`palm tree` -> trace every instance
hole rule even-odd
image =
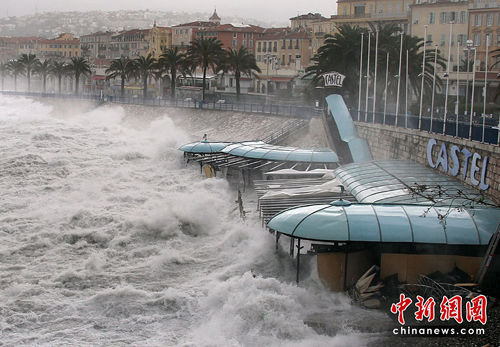
[[[364,33],[364,48],[366,53],[368,30],[365,28],[355,27],[348,25],[342,25],[338,27],[338,32],[333,35],[326,35],[325,44],[318,49],[318,53],[312,58],[314,64],[306,69],[306,76],[313,75],[313,84],[319,84],[322,80],[322,74],[334,70],[348,76],[344,81],[343,88],[346,92],[346,102],[351,106],[357,106],[357,102],[359,82],[359,64],[361,40],[361,34]],[[386,66],[385,62],[386,54],[389,53],[389,76],[399,75],[399,57],[400,45],[394,43],[400,40],[400,28],[392,23],[387,25],[379,25],[378,72],[378,76],[384,76]],[[403,61],[405,61],[407,49],[409,58],[409,84],[415,94],[419,95],[420,91],[423,51],[423,39],[403,34]],[[427,88],[432,88],[432,79],[434,68],[434,48],[426,48],[426,56],[424,82]],[[397,92],[397,87],[393,78],[388,81],[388,94],[394,96]],[[444,67],[446,63],[438,51],[437,64]],[[373,39],[370,51],[371,61],[375,58],[375,47]],[[384,86],[381,86],[378,90],[376,98],[383,98]],[[402,75],[401,85],[405,86],[406,80]],[[373,68],[370,72],[370,78],[374,75]],[[438,77],[436,84],[440,85],[441,81]],[[383,83],[380,79],[377,83]]]
[[[176,85],[177,73],[179,72],[184,75],[188,69],[187,68],[187,58],[185,54],[180,52],[177,46],[166,50],[160,57],[158,62],[161,69],[165,69],[169,72],[170,76],[171,94],[174,99],[175,97],[175,89]]]
[[[74,75],[75,79],[75,94],[78,95],[79,85],[79,80],[81,75],[87,75],[91,74],[91,70],[87,60],[85,58],[81,57],[73,57],[68,65],[68,71]]]
[[[237,50],[233,49],[227,50],[226,56],[224,60],[224,70],[233,71],[235,76],[236,84],[236,93],[238,101],[240,97],[240,82],[241,74],[243,73],[249,76],[252,74],[252,71],[261,72],[260,68],[257,66],[255,58],[253,54],[248,51],[245,47],[241,47]]]
[[[16,92],[17,90],[17,76],[25,72],[25,66],[17,60],[12,60],[7,63],[8,67],[8,69],[14,78],[14,86]]]
[[[137,58],[133,61],[133,69],[135,73],[142,79],[143,85],[143,99],[145,100],[147,96],[147,83],[149,78],[152,77],[156,68],[156,59],[151,56],[153,55],[149,54],[145,57],[141,56]]]
[[[0,62],[0,68],[1,84],[2,92],[4,89],[4,82],[5,78],[9,73],[8,63],[4,62]]]
[[[47,76],[49,75],[51,67],[51,61],[49,60],[45,60],[42,62],[39,61],[35,66],[34,65],[33,72],[37,74],[42,78],[43,86],[43,93],[46,93],[46,84]]]
[[[38,58],[37,59],[35,54],[22,54],[21,55],[18,60],[21,64],[23,64],[27,79],[28,83],[28,91],[30,91],[31,74],[35,66],[39,63],[39,59]]]
[[[107,80],[119,77],[121,78],[121,97],[125,96],[124,95],[124,91],[125,81],[130,75],[133,69],[133,63],[130,59],[126,58],[118,58],[120,59],[115,59],[111,61],[110,67],[105,71]]]
[[[218,40],[214,38],[199,38],[191,43],[191,44],[188,48],[188,52],[189,60],[196,66],[200,66],[203,71],[203,80],[202,99],[205,100],[206,78],[206,74],[208,67],[211,67],[213,71],[217,71],[218,67],[221,63],[223,54],[222,43]]]
[[[61,91],[61,81],[63,76],[68,73],[68,67],[64,62],[52,61],[50,68],[50,74],[58,79],[58,92],[60,95]]]

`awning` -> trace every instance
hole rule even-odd
[[[199,142],[195,142],[184,145],[179,148],[179,150],[189,153],[214,153],[218,152],[230,144],[232,142],[217,142],[201,141]]]
[[[105,80],[106,76],[98,75],[94,75],[93,77],[92,75],[92,80]]]
[[[338,157],[335,152],[334,152],[329,149],[303,149],[292,147],[288,147],[272,145],[259,141],[250,141],[248,142],[234,143],[221,150],[221,152],[241,157],[254,159],[278,161],[305,162],[314,163],[338,163]]]
[[[283,211],[272,218],[266,225],[271,229],[283,234],[296,238],[320,241],[406,243],[417,243],[463,245],[487,245],[500,220],[500,209],[495,208],[453,209],[414,205],[366,204],[352,204],[344,200],[337,200],[328,205],[322,204],[297,207]],[[448,213],[444,222],[439,216]]]

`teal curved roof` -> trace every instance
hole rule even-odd
[[[179,148],[179,150],[190,153],[213,153],[220,152],[224,148],[232,142],[216,142],[202,141],[198,141],[200,142],[195,142],[184,145]]]
[[[249,142],[233,143],[221,150],[221,152],[241,157],[256,159],[279,161],[308,162],[317,163],[337,163],[339,160],[337,154],[329,149],[305,149],[272,145],[259,141],[247,141]]]
[[[500,209],[495,208],[453,209],[415,205],[363,204],[351,204],[338,201],[328,205],[314,205],[302,206],[286,210],[273,217],[267,224],[269,228],[292,237],[320,241],[337,241],[422,243],[460,245],[486,245],[500,222]],[[444,222],[438,217],[447,214]]]

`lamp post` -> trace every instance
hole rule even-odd
[[[368,33],[368,40],[367,59],[367,66],[366,85],[366,90],[365,109],[365,122],[367,122],[368,106],[369,94],[370,68],[370,57],[371,39],[371,35],[369,31]]]
[[[486,35],[486,43],[485,41],[486,46],[485,65],[484,85],[483,100],[483,120],[486,115],[486,111],[487,91],[487,84],[488,64],[488,59],[489,39],[489,35]],[[484,136],[484,125],[483,127],[483,138]]]
[[[363,43],[364,35],[365,34],[361,33],[361,40],[360,59],[359,76],[358,95],[358,121],[360,120],[361,104],[361,93],[362,79],[362,75],[363,55]]]
[[[374,124],[375,122],[376,102],[377,80],[378,60],[378,45],[379,31],[377,27],[376,32],[376,37],[375,54],[374,81],[373,101],[373,108],[372,115],[373,119],[372,120]]]
[[[419,122],[418,127],[420,131],[421,128],[422,113],[423,103],[424,84],[425,70],[426,48],[427,35],[427,31],[428,25],[424,25],[424,42],[423,49],[422,70],[422,75],[421,84],[420,99],[419,118]]]
[[[403,33],[401,33],[400,46],[399,64],[398,73],[398,79],[397,92],[396,109],[395,118],[396,116],[395,123],[396,127],[398,124],[398,122],[399,104],[400,92],[401,72],[402,58],[403,36]]]
[[[467,51],[467,62],[466,60],[467,66],[467,77],[466,75],[467,81],[466,87],[465,106],[464,110],[465,116],[468,112],[468,101],[469,83],[469,79],[470,59],[470,49],[471,49],[473,45],[473,41],[471,40],[467,40],[466,43],[466,48],[464,48],[464,50],[466,49]]]
[[[409,61],[408,52],[408,48],[406,51],[406,63],[405,82],[405,128],[409,127],[408,126],[408,65]]]
[[[430,126],[429,131],[430,132],[432,132],[433,128],[432,129],[433,123],[434,104],[435,96],[436,76],[437,58],[438,46],[436,45],[435,44],[434,61],[433,81],[432,93],[431,108]]]
[[[472,137],[472,133],[473,113],[474,98],[475,88],[475,75],[476,65],[477,51],[477,47],[474,47],[474,53],[473,72],[472,88],[471,97],[471,106],[469,130],[469,139],[470,141]]]
[[[446,132],[447,111],[448,98],[449,84],[451,55],[451,51],[452,33],[454,21],[450,21],[450,27],[449,44],[448,42],[449,48],[448,54],[447,71],[447,77],[446,75],[447,80],[446,84],[445,105],[444,110],[443,129],[443,133],[445,136]]]
[[[269,74],[269,64],[272,63],[274,64],[276,61],[276,56],[269,54],[271,53],[267,53],[264,55],[264,59],[266,63],[266,72],[267,76],[266,83],[266,98],[269,94],[269,87],[270,83]]]
[[[389,63],[389,54],[387,51],[386,58],[386,67],[385,84],[385,88],[384,95],[385,93],[384,102],[383,123],[385,125],[386,114],[387,106],[388,91],[387,89],[388,85],[388,81]]]
[[[457,39],[457,63],[458,61],[457,67],[457,71],[456,90],[456,129],[455,136],[458,137],[458,133],[459,125],[458,126],[459,118],[459,82],[460,62],[460,41],[459,43]]]

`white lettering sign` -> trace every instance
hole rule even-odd
[[[323,74],[324,82],[324,86],[327,87],[333,86],[338,87],[342,87],[343,85],[343,81],[345,78],[345,76],[335,71]]]
[[[482,164],[480,168],[478,164],[481,160],[481,155],[471,152],[465,148],[461,149],[455,145],[451,146],[448,152],[445,142],[441,144],[436,161],[434,161],[432,156],[433,148],[437,145],[437,141],[434,139],[430,139],[427,146],[427,160],[430,167],[437,169],[441,166],[444,172],[456,177],[461,170],[463,181],[469,176],[472,185],[477,186],[482,190],[487,190],[490,186],[485,183],[486,175],[486,171],[488,163],[488,158],[486,155],[482,160]],[[460,166],[459,153],[463,153],[463,164]],[[448,164],[448,155],[450,156],[452,164],[450,167]],[[480,170],[481,172],[479,181],[476,177],[476,175]],[[472,156],[469,167],[469,160]]]

